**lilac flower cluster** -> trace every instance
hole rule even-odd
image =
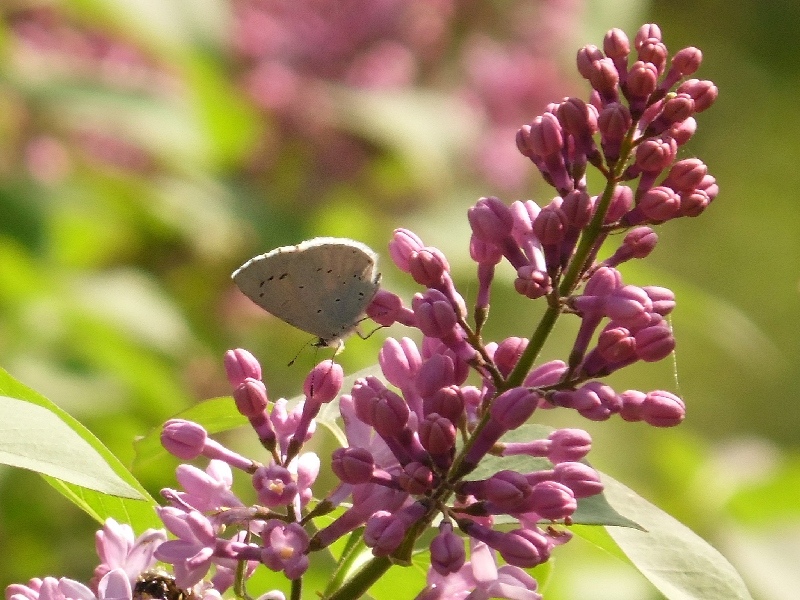
[[[357,599],[393,564],[408,564],[424,532],[437,531],[427,546],[431,566],[427,583],[416,600],[489,597],[540,600],[536,582],[525,570],[547,561],[554,547],[571,539],[567,529],[580,501],[603,491],[598,473],[582,461],[592,447],[589,435],[580,429],[555,430],[544,439],[513,441],[503,437],[529,421],[537,409],[570,408],[594,422],[619,417],[660,427],[677,426],[686,415],[683,400],[666,390],[617,392],[601,378],[638,361],[653,362],[668,357],[676,344],[666,318],[675,306],[674,294],[663,287],[623,285],[619,264],[650,255],[658,239],[651,226],[682,216],[698,216],[717,194],[716,182],[699,159],[676,160],[676,151],[696,130],[693,114],[709,107],[718,93],[711,82],[683,79],[697,70],[702,55],[695,47],[678,51],[667,70],[667,52],[656,25],[644,25],[635,36],[636,61],[629,66],[630,43],[620,30],[610,31],[601,50],[589,45],[578,52],[578,67],[593,89],[589,103],[568,97],[518,131],[517,145],[559,194],[543,209],[529,199],[507,205],[497,198],[481,198],[467,213],[471,228],[470,253],[477,265],[478,291],[471,315],[453,280],[446,256],[409,230],[397,229],[388,247],[394,264],[424,288],[407,306],[398,295],[379,289],[366,314],[382,326],[398,323],[419,331],[422,340],[388,338],[377,357],[383,377],[361,377],[342,395],[343,369],[330,359],[317,364],[304,381],[304,400],[290,408],[285,400],[269,401],[259,362],[247,350],[229,350],[224,359],[237,410],[248,419],[269,458],[261,464],[214,442],[200,425],[180,419],[165,423],[161,440],[166,449],[183,460],[210,458],[207,470],[183,463],[176,473],[183,490],[162,490],[169,505],[157,510],[174,540],[157,539],[150,557],[172,565],[176,587],[193,596],[219,595],[235,584],[238,590],[259,563],[291,579],[291,599],[299,599],[309,556],[346,536],[361,540],[375,555],[355,575],[339,580],[322,594],[329,600]],[[483,338],[497,266],[505,258],[517,273],[513,288],[524,298],[548,303],[531,336],[486,343]],[[337,400],[348,445],[333,451],[330,465],[340,484],[316,501],[312,488],[321,467],[316,453],[304,451],[323,405]],[[543,345],[560,315],[576,317],[581,321],[568,359],[535,364]],[[259,503],[246,504],[231,491],[233,467],[248,474]],[[501,458],[520,455],[548,459],[550,468],[530,471],[510,468],[519,463]],[[587,193],[586,172],[589,164],[605,175],[606,189],[596,197]],[[611,232],[628,230],[618,248],[605,259],[600,253]],[[479,475],[476,470],[490,454],[500,458],[501,469]],[[39,600],[35,584],[14,590],[13,600]],[[105,566],[96,573],[101,583],[120,565],[102,556]],[[334,511],[333,519],[321,529],[315,518]]]

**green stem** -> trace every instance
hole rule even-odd
[[[358,558],[361,549],[365,547],[362,539],[363,533],[363,528],[359,528],[352,532],[349,537],[336,568],[328,584],[323,591],[323,597],[326,597],[341,586],[354,561]]]
[[[374,557],[363,566],[354,576],[335,592],[329,596],[325,596],[323,600],[356,600],[366,593],[369,588],[392,566],[391,560],[387,557]]]
[[[302,578],[298,578],[291,581],[291,587],[290,600],[302,600]]]

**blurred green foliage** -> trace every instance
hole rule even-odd
[[[474,167],[473,150],[493,123],[462,87],[457,52],[482,28],[501,45],[543,8],[540,2],[455,2],[436,62],[420,53],[418,77],[400,89],[380,90],[318,75],[289,110],[266,109],[243,78],[253,65],[234,51],[235,2],[224,0],[18,2],[0,4],[0,365],[85,423],[126,465],[134,462],[133,440],[198,400],[228,394],[221,358],[227,347],[244,346],[261,359],[271,396],[294,395],[316,355],[304,350],[294,368],[285,366],[309,338],[255,309],[233,288],[229,273],[252,255],[317,235],[356,237],[382,252],[393,228],[407,226],[447,254],[467,299],[474,288],[465,210],[481,194],[548,202],[551,194],[529,174],[507,188]],[[646,264],[622,267],[626,282],[670,286],[679,300],[672,320],[679,344],[674,363],[631,368],[611,380],[617,389],[676,389],[686,400],[689,418],[679,430],[651,431],[640,424],[580,422],[575,415],[548,414],[549,424],[587,427],[594,437],[593,463],[649,498],[719,547],[749,580],[757,599],[786,599],[796,592],[798,574],[788,564],[800,549],[800,471],[798,467],[800,312],[798,305],[800,214],[794,207],[800,134],[794,114],[800,47],[785,42],[800,33],[800,10],[794,2],[655,2],[646,13],[642,2],[572,2],[556,54],[536,68],[560,76],[540,82],[550,98],[517,109],[530,120],[551,100],[586,92],[571,73],[573,50],[584,43],[600,44],[606,28],[622,27],[632,36],[642,22],[659,22],[670,50],[693,44],[705,53],[700,77],[714,80],[721,92],[717,104],[702,115],[688,150],[705,161],[721,187],[720,197],[701,218],[668,223],[660,232],[660,246]],[[2,468],[0,482],[0,585],[48,574],[88,579],[94,564],[91,522],[30,473]],[[658,597],[629,569],[610,564],[578,541],[558,553],[546,597],[618,599]],[[511,292],[496,291],[487,338],[527,334],[539,308],[522,306]],[[370,365],[386,332],[352,341],[340,358],[347,371]],[[134,472],[152,493],[173,483],[172,469],[150,464]],[[563,357],[568,350],[570,323],[561,324],[545,358]],[[384,257],[384,285],[408,296],[413,290]],[[514,154],[513,129],[503,148],[498,155]],[[402,574],[384,583],[402,586]],[[104,52],[86,52],[89,41]]]

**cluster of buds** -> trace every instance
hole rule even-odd
[[[184,463],[176,474],[185,491],[163,490],[169,505],[158,510],[165,526],[178,539],[159,541],[151,556],[174,567],[176,587],[198,597],[223,593],[262,564],[292,580],[292,598],[300,598],[300,582],[313,554],[363,526],[363,540],[375,557],[325,599],[347,600],[359,597],[390,565],[407,563],[421,536],[435,526],[438,531],[429,544],[431,566],[427,584],[416,600],[474,597],[540,600],[536,582],[525,570],[547,561],[554,547],[565,542],[580,500],[603,492],[599,474],[583,461],[592,446],[589,434],[579,429],[558,429],[542,439],[503,438],[529,421],[537,409],[571,408],[587,419],[601,421],[614,415],[660,427],[677,426],[686,414],[682,400],[667,390],[617,392],[601,379],[635,362],[663,360],[676,346],[666,318],[675,307],[674,295],[664,287],[623,285],[619,264],[649,255],[658,240],[651,226],[679,216],[697,216],[718,193],[715,182],[699,159],[675,161],[677,149],[696,131],[693,115],[712,104],[717,90],[710,82],[683,79],[699,67],[701,55],[695,47],[678,51],[667,71],[667,52],[656,25],[645,25],[636,36],[637,61],[629,67],[630,44],[621,30],[607,34],[603,51],[589,45],[578,53],[578,68],[593,88],[589,104],[570,97],[519,130],[517,144],[559,194],[543,209],[530,200],[507,205],[497,198],[482,198],[467,212],[472,231],[470,254],[477,264],[478,288],[472,318],[454,282],[446,256],[407,229],[396,230],[388,248],[394,264],[424,288],[407,306],[396,294],[380,289],[365,312],[380,325],[401,324],[419,331],[421,344],[407,338],[385,340],[378,357],[383,377],[362,377],[342,396],[343,376],[341,366],[328,359],[312,369],[304,384],[305,399],[290,409],[284,399],[270,403],[258,361],[245,350],[229,350],[224,361],[238,411],[249,420],[269,458],[263,464],[242,456],[209,439],[203,427],[187,421],[170,420],[162,431],[162,444],[185,461],[203,456],[212,460],[205,471]],[[516,272],[515,289],[525,299],[545,299],[548,304],[539,323],[520,336],[487,343],[482,339],[496,269],[505,257]],[[337,399],[348,445],[332,452],[331,469],[341,482],[315,502],[311,490],[321,465],[318,456],[304,450],[322,405]],[[557,319],[564,314],[581,320],[568,360],[534,364]],[[259,503],[247,505],[231,492],[232,466],[249,475]],[[594,198],[586,191],[586,166],[596,167],[606,178],[605,190]],[[630,230],[609,258],[597,258],[611,231]],[[512,468],[529,461],[503,459],[522,455],[550,461],[539,470]],[[335,518],[322,529],[312,521],[336,508]],[[479,469],[489,455],[499,457],[493,470]]]

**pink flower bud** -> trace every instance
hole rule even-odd
[[[635,328],[646,325],[650,320],[649,313],[652,309],[652,302],[647,294],[642,288],[631,285],[627,285],[612,292],[606,299],[605,312],[607,316],[623,325]]]
[[[564,237],[567,224],[567,217],[563,210],[557,205],[551,203],[540,211],[533,224],[533,232],[544,245],[553,245],[560,244]]]
[[[564,197],[561,208],[566,216],[568,225],[576,229],[582,229],[588,225],[591,219],[593,208],[593,202],[589,194],[581,190],[573,190]]]
[[[432,540],[430,545],[431,561],[432,568],[442,575],[445,576],[458,572],[465,563],[465,554],[464,541],[461,537],[454,533],[452,525],[445,521],[440,524],[438,535]]]
[[[646,362],[655,362],[664,358],[670,354],[675,348],[675,340],[669,327],[665,324],[643,328],[635,333],[636,348],[636,353],[640,359]]]
[[[617,89],[620,79],[619,73],[612,59],[608,58],[604,58],[594,62],[588,79],[592,87],[599,92],[604,99],[609,102],[617,101]]]
[[[368,425],[373,425],[372,418],[372,404],[377,401],[379,396],[386,388],[380,380],[372,376],[358,379],[354,384],[351,393],[357,418],[364,423]]]
[[[513,224],[513,217],[508,207],[495,197],[480,198],[475,205],[468,210],[468,219],[475,236],[483,241],[501,245],[506,238],[510,235]]]
[[[514,566],[524,568],[531,568],[547,560],[550,553],[550,545],[546,537],[539,533],[529,529],[516,529],[501,536],[494,544],[487,542],[495,548],[506,562]]]
[[[343,371],[342,366],[330,360],[325,360],[314,367],[305,380],[303,388],[307,404],[311,402],[321,404],[327,403],[333,400],[337,395],[341,389],[343,382]]]
[[[711,201],[706,192],[700,189],[696,189],[690,192],[682,192],[679,194],[680,198],[680,209],[679,216],[694,217],[699,216],[707,207]]]
[[[658,41],[662,41],[662,34],[658,24],[645,24],[640,27],[635,37],[634,46],[637,50],[648,40]]]
[[[233,349],[226,352],[224,356],[224,364],[227,376],[230,383],[233,388],[238,387],[247,377],[261,381],[262,375],[261,366],[257,359],[245,349]]]
[[[438,478],[431,469],[419,462],[413,461],[403,467],[403,471],[398,474],[397,478],[400,486],[410,494],[420,495],[430,491],[437,482]]]
[[[624,361],[636,355],[636,343],[629,330],[623,327],[613,327],[602,332],[598,338],[597,349],[598,353],[608,362],[613,362]]]
[[[612,59],[625,58],[630,54],[630,43],[625,33],[621,29],[613,28],[607,32],[604,38],[603,47],[605,54]]]
[[[381,437],[395,437],[406,427],[410,413],[410,409],[404,400],[397,394],[385,388],[371,405],[371,424]]]
[[[656,66],[650,62],[646,62],[639,60],[633,64],[628,73],[626,83],[629,95],[633,98],[645,100],[656,90],[658,79],[658,70]]]
[[[428,287],[436,287],[442,284],[444,274],[449,272],[450,268],[445,256],[438,249],[426,247],[417,252],[411,252],[408,258],[409,271],[415,281],[421,285]]]
[[[579,98],[571,97],[562,102],[558,107],[556,114],[564,130],[577,137],[590,136],[598,130],[596,109]]]
[[[161,435],[161,442],[165,449],[175,456],[183,460],[191,460],[201,455],[204,449],[207,439],[207,432],[202,426],[196,423],[180,419],[171,419],[164,424]]]
[[[677,425],[681,423],[685,417],[685,405],[682,399],[675,395],[667,391],[657,390],[647,394],[641,406],[641,413],[642,419],[649,424],[658,427],[669,427]]]
[[[398,295],[383,289],[379,289],[373,297],[368,306],[365,312],[368,317],[380,325],[385,326],[389,326],[397,322],[404,324],[408,326],[413,326],[414,322],[413,312],[409,309],[403,306],[402,300]]]
[[[392,259],[401,271],[405,272],[409,272],[409,266],[408,261],[411,253],[420,251],[425,246],[420,238],[410,230],[399,228],[394,231],[392,240],[389,244],[389,251]]]
[[[401,389],[412,385],[422,364],[422,360],[419,350],[413,340],[406,338],[399,340],[392,338],[387,338],[379,353],[379,364],[384,375],[389,382]]]
[[[566,486],[572,491],[575,498],[579,499],[595,495],[601,493],[603,489],[603,485],[597,472],[591,467],[585,464],[578,462],[563,462],[556,465],[553,470],[554,474],[554,480]]]
[[[440,389],[450,385],[454,385],[456,381],[455,366],[453,359],[449,355],[436,353],[432,355],[423,362],[419,369],[416,380],[416,388],[419,394],[424,398],[433,396]]]
[[[629,110],[625,105],[618,103],[609,103],[599,112],[598,119],[598,127],[603,139],[604,144],[610,142],[621,142],[624,138],[632,124],[632,118]]]
[[[704,80],[690,79],[681,84],[676,91],[679,93],[686,93],[694,99],[694,110],[699,113],[710,107],[715,101],[718,95],[718,88],[710,81]]]
[[[677,191],[689,191],[699,186],[707,174],[707,167],[700,159],[693,158],[682,160],[677,162],[670,170],[662,185],[667,186]]]
[[[347,448],[338,448],[333,451],[331,467],[334,473],[339,479],[345,483],[354,484],[359,484],[368,482],[373,474],[374,466],[374,459],[372,455],[368,450],[358,447],[351,447]]]
[[[572,490],[564,484],[556,481],[545,480],[535,484],[532,489],[528,503],[529,511],[535,512],[544,519],[555,520],[563,519],[573,514],[577,508],[576,498]]]
[[[620,411],[620,415],[623,420],[630,422],[642,421],[642,405],[647,394],[637,390],[626,390],[618,396],[622,402],[622,407]]]
[[[651,300],[653,306],[652,311],[660,315],[665,316],[671,313],[676,305],[674,293],[667,288],[656,286],[646,286],[642,288]]]
[[[448,419],[436,413],[430,413],[419,423],[419,435],[420,441],[425,449],[435,456],[441,456],[450,454],[455,448],[456,430],[452,422]]]
[[[666,65],[668,53],[666,46],[660,41],[647,40],[638,48],[637,57],[640,61],[651,63],[655,66],[659,75],[664,72]]]
[[[687,47],[678,51],[673,57],[671,63],[671,67],[677,71],[683,77],[693,74],[698,70],[702,62],[702,53],[697,47]]]
[[[666,169],[672,164],[677,152],[677,143],[671,138],[654,138],[646,140],[636,148],[635,163],[637,167],[646,172],[660,172]]]
[[[586,45],[577,52],[577,68],[582,77],[588,80],[593,72],[593,64],[604,57],[602,52],[595,45]]]
[[[490,408],[491,418],[503,426],[507,430],[515,429],[527,421],[533,413],[538,404],[539,398],[538,394],[526,388],[517,387],[504,392],[493,401]]]
[[[551,444],[547,457],[554,464],[558,464],[564,462],[578,461],[585,457],[591,449],[591,437],[586,431],[579,429],[563,428],[553,432],[547,437]]]
[[[543,158],[549,156],[559,154],[563,148],[564,140],[562,129],[557,117],[551,113],[544,113],[533,120],[530,126],[530,133],[527,140],[528,146],[535,155]]]
[[[257,418],[263,415],[268,405],[266,388],[262,381],[248,377],[234,389],[233,396],[237,409],[243,416],[250,418]]]
[[[535,266],[531,265],[527,266],[523,266],[517,269],[517,277],[514,282],[514,288],[520,294],[531,299],[537,299],[547,294],[552,290],[550,277],[546,272]]]
[[[686,144],[696,131],[697,127],[697,122],[692,116],[680,122],[673,123],[671,127],[668,131],[669,135],[674,138],[679,146]]]
[[[438,389],[433,395],[428,395],[423,398],[423,412],[426,416],[432,413],[436,413],[456,424],[460,421],[464,410],[464,400],[461,393],[461,389],[455,385],[451,385]]]
[[[508,376],[511,372],[526,348],[528,344],[528,339],[519,337],[509,337],[502,341],[494,352],[493,359],[498,368],[503,376]]]
[[[430,289],[424,294],[415,294],[412,304],[418,327],[424,335],[441,339],[451,337],[458,323],[458,318],[452,304],[445,295],[437,290]]]
[[[638,205],[639,210],[650,220],[654,222],[662,222],[677,216],[680,210],[680,205],[681,201],[680,197],[674,190],[669,187],[663,186],[656,186],[643,194],[639,200]]]

